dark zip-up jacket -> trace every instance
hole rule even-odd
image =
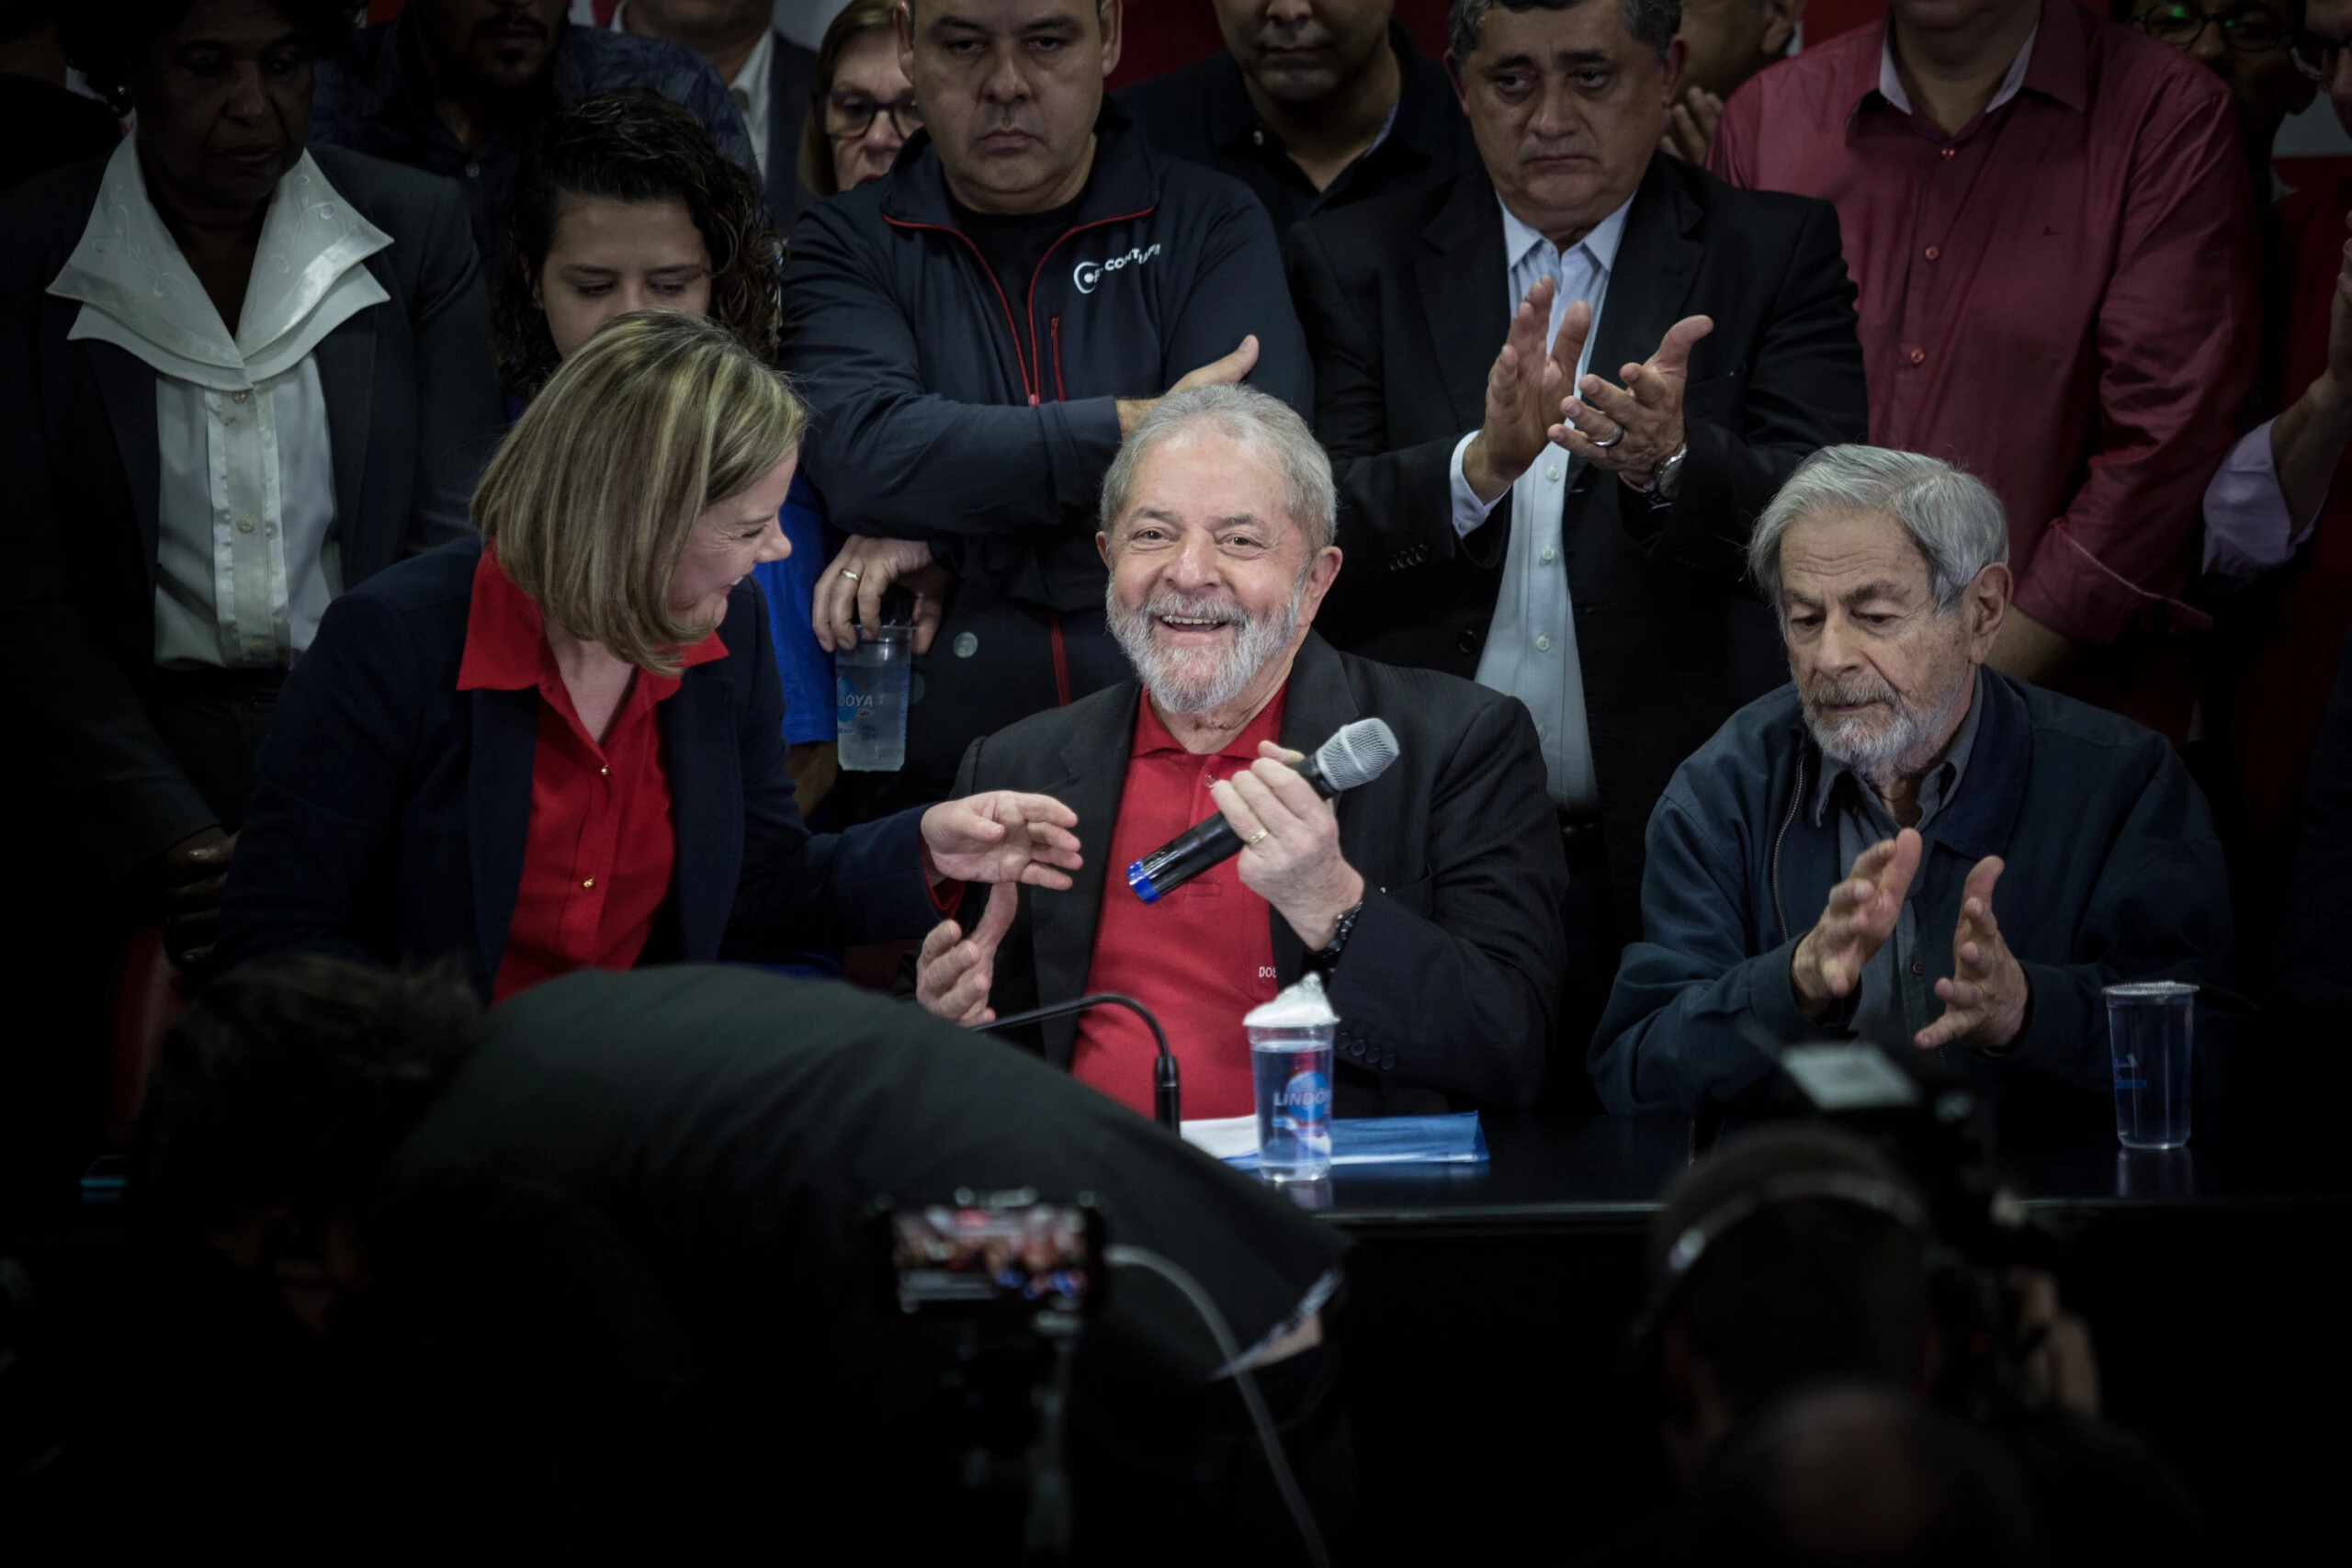
[[[1984,855],[2004,858],[1993,914],[2032,988],[2024,1032],[1998,1057],[1951,1048],[1953,1064],[1999,1078],[2029,1074],[2104,1091],[2111,1079],[2103,985],[2159,977],[2199,983],[2197,1043],[2242,1003],[2220,987],[2233,941],[2225,865],[2206,801],[2164,738],[2109,713],[1984,669],[1978,673],[1979,729],[1961,786],[1934,824],[1911,890],[1927,982],[1951,976],[1953,934],[1966,874]],[[1823,767],[1791,684],[1746,706],[1679,770],[1650,818],[1642,899],[1643,941],[1627,947],[1589,1060],[1599,1096],[1611,1111],[1698,1110],[1729,1100],[1768,1076],[1779,1047],[1838,1034],[1800,1013],[1788,979],[1793,948],[1816,921],[1842,872],[1835,814],[1808,809]]]
[[[1311,371],[1270,220],[1248,190],[1228,177],[1154,153],[1121,107],[1106,101],[1097,120],[1095,162],[1074,223],[1039,263],[1024,299],[1008,299],[976,245],[956,225],[940,159],[926,132],[909,140],[890,175],[813,207],[793,229],[785,290],[782,363],[798,377],[814,415],[802,458],[834,525],[846,533],[929,540],[960,574],[959,586],[932,654],[916,665],[926,692],[910,711],[908,767],[943,795],[970,739],[1125,676],[1125,668],[1097,628],[1082,649],[1063,634],[1064,615],[1098,628],[1105,573],[1094,546],[1099,486],[1121,442],[1114,400],[1151,398],[1255,333],[1261,354],[1250,383],[1311,416]]]

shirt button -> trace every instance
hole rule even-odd
[[[590,877],[583,880],[582,885],[584,889],[594,889],[595,883],[594,877]]]
[[[1548,651],[1551,645],[1551,641],[1548,636],[1539,636],[1535,640],[1535,646],[1538,651]]]
[[[1561,470],[1558,465],[1555,463],[1547,467],[1545,476],[1547,479],[1555,481],[1558,480],[1561,475]]]
[[[232,401],[242,405],[249,400],[250,394],[248,390],[240,389],[232,393]]]
[[[236,528],[240,533],[250,534],[254,530],[255,525],[254,520],[249,517],[242,517],[236,520]]]
[[[481,172],[479,164],[475,162],[469,162],[464,166],[463,173],[466,178],[473,178],[478,177]]]
[[[601,776],[609,777],[610,773],[609,765],[605,766],[600,766],[599,773]]]
[[[1554,547],[1546,546],[1541,552],[1540,558],[1543,563],[1549,564],[1555,560],[1556,551]]]
[[[1956,147],[1946,146],[1940,150],[1941,157],[1948,160],[1955,156],[1957,151]]]
[[[1252,129],[1251,137],[1253,145],[1262,147],[1265,142],[1265,136],[1262,129]]]
[[[1914,959],[1910,966],[1911,973],[1916,976],[1924,975],[1924,960]]]
[[[1940,254],[1939,247],[1930,245],[1925,249],[1924,255],[1926,260],[1932,263],[1939,259]]]
[[[1924,350],[1916,348],[1910,352],[1908,356],[1909,362],[1914,365],[1919,365],[1924,363],[1926,356]]]

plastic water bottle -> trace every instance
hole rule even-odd
[[[876,635],[861,635],[856,647],[835,653],[839,766],[847,771],[897,772],[904,763],[912,628],[902,625],[885,625]]]
[[[1255,1111],[1260,1140],[1259,1171],[1274,1180],[1311,1180],[1327,1176],[1330,1168],[1333,1043],[1337,1017],[1329,1005],[1319,976],[1310,974],[1270,1002],[1251,1011],[1244,1020],[1251,1051]]]

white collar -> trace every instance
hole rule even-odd
[[[1594,226],[1577,244],[1568,249],[1582,248],[1589,253],[1600,272],[1611,271],[1633,197]],[[1498,201],[1502,212],[1507,265],[1510,269],[1517,269],[1537,247],[1549,245],[1548,238],[1521,220],[1498,196]]]
[[[133,139],[126,137],[108,162],[93,211],[75,249],[47,293],[85,302],[68,338],[96,338],[116,343],[165,374],[222,389],[243,389],[291,367],[343,320],[390,297],[362,263],[394,242],[336,193],[307,151],[278,182],[266,212],[235,335],[231,333],[148,197]]]
[[[1906,115],[1916,112],[1902,85],[1893,49],[1893,19],[1891,16],[1883,35],[1882,62],[1877,90],[1892,106]],[[2039,30],[2037,24],[2016,56],[1984,113],[1993,113],[2016,96],[2023,85]]]

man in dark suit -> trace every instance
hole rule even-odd
[[[975,925],[946,921],[927,939],[918,961],[917,998],[933,1011],[968,1023],[1102,990],[1135,996],[1162,1019],[1182,1067],[1187,1113],[1210,1118],[1250,1113],[1253,1101],[1243,1015],[1310,970],[1322,974],[1339,1018],[1334,1104],[1340,1114],[1441,1111],[1456,1102],[1520,1107],[1533,1100],[1556,1023],[1564,959],[1558,912],[1566,884],[1533,728],[1519,703],[1436,671],[1394,669],[1333,651],[1310,626],[1340,569],[1329,464],[1297,415],[1249,388],[1207,387],[1169,395],[1134,433],[1105,477],[1098,544],[1112,571],[1105,611],[1138,678],[1014,724],[969,748],[956,791],[1047,787],[1076,813],[1085,869],[1067,892],[992,894]],[[1125,1012],[1102,1009],[1030,1034],[1048,1060],[1142,1110],[1151,1106],[1152,1041]],[[1401,752],[1387,772],[1327,803],[1289,765],[1347,723],[1371,716],[1389,724]],[[1216,812],[1244,840],[1239,854],[1147,906],[1128,886],[1130,863]]]
[[[1216,0],[1216,10],[1226,50],[1125,88],[1118,96],[1159,151],[1237,177],[1260,198],[1282,237],[1308,216],[1382,194],[1450,181],[1477,169],[1477,152],[1442,66],[1418,51],[1389,0]]]
[[[1290,244],[1292,285],[1317,364],[1317,430],[1340,470],[1340,540],[1356,563],[1325,615],[1332,642],[1366,657],[1452,671],[1521,697],[1533,713],[1577,887],[1570,926],[1602,920],[1612,945],[1634,935],[1645,818],[1675,767],[1740,705],[1782,679],[1771,620],[1742,588],[1741,544],[1779,482],[1814,448],[1865,435],[1863,374],[1835,213],[1826,203],[1740,192],[1656,151],[1683,63],[1673,0],[1455,0],[1449,61],[1487,170],[1445,190],[1379,199],[1303,224]],[[1607,965],[1584,987],[1583,1010],[1597,1010]]]
[[[769,221],[779,233],[786,232],[805,207],[820,198],[801,183],[797,171],[801,141],[817,84],[819,62],[816,51],[793,42],[775,24],[772,0],[624,0],[610,17],[610,27],[678,44],[706,58],[721,77],[742,117],[759,167]]]

